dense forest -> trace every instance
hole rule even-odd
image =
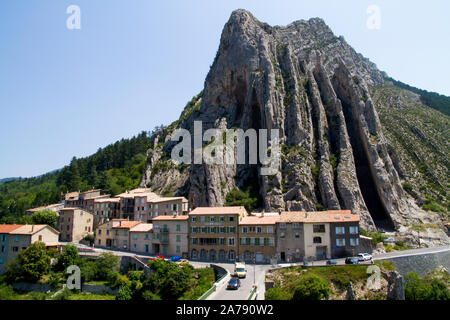
[[[394,85],[403,89],[406,89],[415,93],[419,95],[422,103],[428,106],[445,114],[450,116],[450,97],[433,92],[431,92],[414,87],[391,78],[386,78],[387,81],[392,81]]]
[[[98,150],[94,155],[78,159],[74,157],[69,165],[61,169],[37,177],[6,181],[0,184],[0,223],[20,223],[24,221],[23,214],[27,209],[59,202],[62,194],[68,191],[83,191],[93,188],[100,188],[106,193],[114,195],[138,186],[142,174],[146,166],[146,152],[151,147],[152,135],[161,130],[164,126],[158,126],[151,132],[143,132],[129,139],[123,139]]]

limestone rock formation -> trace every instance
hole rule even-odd
[[[224,205],[229,190],[252,188],[259,193],[263,210],[285,210],[350,209],[361,216],[361,225],[368,230],[375,230],[375,225],[398,229],[411,223],[418,213],[423,214],[416,201],[403,187],[406,171],[401,158],[387,139],[373,99],[374,89],[386,86],[386,75],[377,69],[375,65],[358,53],[341,37],[336,37],[320,18],[296,21],[286,26],[270,26],[259,21],[245,10],[235,10],[222,31],[219,49],[206,79],[203,93],[184,110],[181,118],[156,136],[155,148],[149,151],[149,165],[141,183],[161,192],[173,192],[187,196],[192,207],[210,205]],[[194,121],[202,121],[204,131],[211,128],[280,129],[282,146],[281,165],[276,173],[269,176],[261,175],[261,165],[232,163],[224,165],[196,164],[178,166],[170,163],[170,153],[176,142],[170,140],[173,129],[186,128],[193,136]],[[415,128],[416,137],[422,135],[420,129]]]

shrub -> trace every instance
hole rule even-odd
[[[101,254],[96,262],[97,267],[96,278],[100,280],[104,280],[107,279],[110,272],[118,271],[119,269],[119,257],[114,255],[114,254],[107,252],[108,253],[103,253]]]
[[[144,300],[161,300],[161,297],[156,294],[151,292],[151,291],[148,290],[143,292],[142,296]]]
[[[265,300],[288,300],[292,299],[292,296],[287,293],[285,292],[287,291],[280,289],[282,288],[269,288],[265,293]]]
[[[133,294],[131,289],[128,285],[125,285],[121,286],[116,297],[116,300],[131,300]]]
[[[18,257],[9,264],[7,268],[8,279],[11,281],[19,281],[36,282],[44,275],[48,274],[50,270],[50,256],[49,256],[44,243],[40,242],[35,242],[27,248],[19,253]]]
[[[309,274],[302,277],[296,287],[293,295],[292,300],[317,300],[328,299],[330,292],[330,288],[328,284],[325,280],[318,276],[313,274]]]
[[[77,265],[78,263],[79,257],[77,248],[73,245],[66,245],[63,249],[62,253],[58,258],[57,266],[58,270],[64,270],[71,265]]]

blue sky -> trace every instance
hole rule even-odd
[[[84,157],[113,142],[176,120],[188,100],[202,90],[205,77],[217,51],[222,29],[233,9],[242,8],[249,10],[260,20],[273,25],[285,25],[296,20],[322,17],[337,35],[343,35],[349,44],[393,77],[417,87],[450,95],[450,70],[448,33],[450,29],[450,5],[448,1],[330,1],[233,1],[190,0],[186,1],[108,0],[1,0],[0,8],[0,178],[16,176],[34,176],[65,166],[73,156]],[[367,7],[376,4],[381,10],[381,30],[371,30],[366,27]],[[68,30],[66,8],[73,4],[81,8],[81,30]]]

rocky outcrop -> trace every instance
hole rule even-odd
[[[261,165],[231,163],[226,165],[192,164],[177,173],[175,165],[162,172],[156,172],[163,153],[168,154],[175,143],[170,141],[170,131],[160,136],[165,142],[149,154],[149,166],[142,182],[159,191],[172,190],[188,197],[192,207],[210,205],[224,205],[229,191],[235,188],[256,190],[261,196],[262,210],[287,210],[348,209],[361,216],[361,225],[368,230],[374,230],[376,225],[398,229],[408,223],[408,219],[419,209],[414,200],[402,187],[405,171],[398,156],[386,139],[369,88],[384,86],[384,76],[375,65],[354,51],[342,37],[336,37],[321,19],[300,20],[283,27],[273,27],[259,21],[244,9],[233,12],[222,33],[219,49],[206,79],[203,94],[194,111],[187,113],[170,129],[181,128],[189,130],[193,138],[194,121],[202,121],[203,132],[209,128],[280,129],[282,147],[281,164],[276,173],[269,176],[261,175]],[[421,130],[412,130],[417,136]]]

